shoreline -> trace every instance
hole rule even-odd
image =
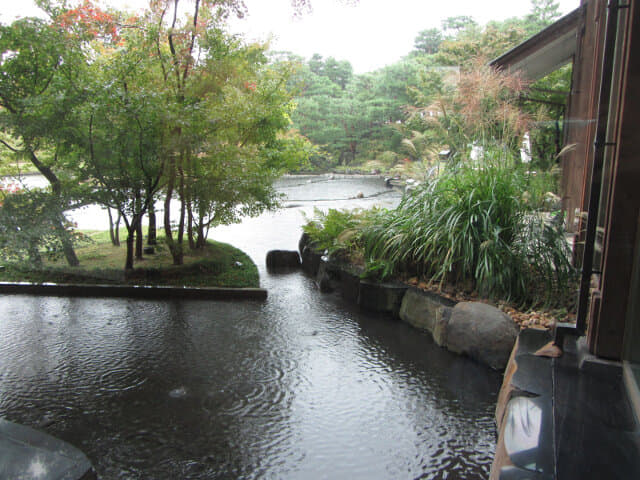
[[[147,299],[181,299],[204,300],[266,300],[268,293],[264,288],[198,287],[150,286],[141,285],[67,284],[16,282],[0,282],[0,294],[23,294],[51,296],[96,297],[101,298],[105,297]]]

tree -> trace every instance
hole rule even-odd
[[[262,171],[260,147],[274,141],[277,132],[288,127],[291,95],[285,90],[291,73],[286,69],[276,71],[268,67],[264,47],[259,45],[245,45],[225,32],[220,22],[225,14],[239,12],[240,2],[195,1],[191,15],[180,19],[178,15],[179,1],[154,4],[145,21],[148,45],[155,53],[161,88],[172,110],[165,129],[167,137],[160,154],[167,160],[165,169],[164,232],[175,264],[182,264],[185,233],[191,248],[203,246],[206,228],[213,224],[236,221],[240,213],[255,214],[274,205],[272,184],[273,172]],[[172,224],[171,211],[173,198],[178,198],[180,207],[177,227]]]
[[[442,22],[442,29],[446,37],[455,37],[461,32],[478,26],[477,22],[470,16],[454,16],[445,18]]]
[[[60,216],[58,198],[50,192],[43,190],[20,191],[10,192],[0,186],[0,255],[3,259],[18,263],[28,261],[31,267],[41,267],[43,254],[51,259],[55,259],[64,254],[65,246],[59,233],[60,223]],[[83,236],[74,232],[72,223],[65,218],[62,225],[68,233],[67,240],[76,243],[82,240]]]
[[[77,68],[81,54],[76,45],[69,41],[62,30],[39,19],[28,18],[15,21],[11,26],[0,25],[0,116],[0,129],[17,143],[4,139],[0,140],[3,146],[14,154],[28,159],[48,181],[53,195],[52,201],[57,199],[57,221],[55,228],[68,263],[73,266],[79,264],[65,223],[63,212],[71,207],[70,196],[65,194],[68,185],[74,185],[73,174],[58,155],[62,138],[69,127],[69,113],[76,105],[84,100],[84,93],[78,86]]]
[[[529,35],[533,35],[551,24],[560,17],[559,4],[553,0],[531,0],[531,13],[526,16],[525,19],[527,27],[527,32]]]
[[[319,66],[319,55],[303,65],[297,75],[299,95],[297,99],[297,108],[292,117],[295,128],[330,155],[331,160],[328,164],[350,164],[358,158],[374,157],[376,153],[399,147],[400,138],[393,124],[403,119],[403,108],[410,100],[407,86],[416,83],[421,65],[412,58],[368,74],[351,76],[345,85],[329,73],[337,63],[331,58]],[[313,70],[323,72],[319,76]],[[351,67],[345,67],[346,71],[351,71]]]
[[[353,72],[351,64],[347,61],[336,61],[333,57],[329,57],[325,62],[323,70],[322,69],[323,75],[330,79],[334,83],[340,86],[343,91],[352,78]]]
[[[133,269],[134,253],[134,239],[137,240],[136,257],[141,258],[142,239],[141,234],[142,220],[160,189],[165,163],[161,148],[164,136],[165,104],[162,97],[155,93],[155,86],[149,76],[150,67],[147,52],[136,47],[134,39],[129,38],[127,49],[104,54],[91,65],[93,74],[90,87],[92,101],[84,105],[80,113],[84,126],[77,141],[82,147],[82,163],[78,166],[84,174],[87,182],[94,187],[92,196],[96,202],[116,210],[124,222],[127,230],[125,271]]]
[[[324,63],[321,55],[314,53],[308,63],[309,68],[314,74],[319,76],[323,76],[324,72]]]
[[[442,32],[435,28],[423,30],[417,35],[414,41],[414,51],[422,55],[437,53],[439,47],[443,40]]]

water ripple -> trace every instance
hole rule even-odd
[[[268,302],[141,301],[121,299],[76,299],[18,296],[4,297],[0,303],[0,416],[40,428],[80,447],[94,463],[101,479],[190,478],[274,478],[479,479],[487,477],[494,447],[493,407],[501,376],[437,347],[429,338],[403,324],[363,312],[334,295],[319,294],[312,280],[299,273],[270,276],[263,271],[262,282],[270,291]],[[214,229],[212,238],[236,244],[251,255],[262,270],[267,249],[296,247],[303,209],[291,209],[247,220],[241,225]],[[286,190],[294,198],[343,198],[362,190],[365,196],[382,190],[379,179],[353,180],[338,179],[309,186],[292,185]],[[298,184],[300,179],[283,180]]]

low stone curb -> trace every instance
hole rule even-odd
[[[0,282],[0,294],[26,294],[54,296],[101,297],[123,297],[147,299],[190,299],[213,300],[266,300],[268,294],[266,289],[258,288],[227,288],[205,287],[201,288],[189,287],[154,286],[99,285],[57,284],[13,283]]]

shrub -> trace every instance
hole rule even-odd
[[[399,156],[397,153],[390,151],[384,151],[375,158],[384,164],[386,168],[389,168],[393,166],[398,160]]]
[[[379,209],[364,210],[360,209],[352,210],[346,210],[329,209],[327,213],[315,208],[313,219],[309,219],[303,227],[303,231],[308,234],[317,247],[322,250],[327,250],[330,254],[347,256],[350,260],[360,262],[362,246],[361,242],[362,232],[376,217],[380,211]]]
[[[372,259],[383,259],[392,263],[396,272],[414,272],[428,277],[437,282],[470,285],[483,295],[517,302],[529,306],[540,304],[552,305],[562,302],[576,274],[569,261],[569,249],[560,226],[548,222],[545,216],[532,206],[540,203],[535,199],[522,199],[529,181],[527,173],[501,150],[485,149],[484,160],[476,165],[462,164],[421,186],[404,198],[398,208],[380,217],[380,222],[369,226],[362,236],[365,256]]]

